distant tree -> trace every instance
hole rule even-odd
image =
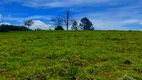
[[[52,21],[54,26],[57,27],[57,26],[61,26],[65,25],[67,28],[68,31],[69,29],[69,25],[71,24],[72,20],[71,18],[72,14],[70,9],[68,9],[66,10],[64,15],[59,17],[52,17],[51,20]]]
[[[78,30],[78,24],[76,20],[72,20],[72,24],[71,29],[74,30]]]
[[[86,17],[85,17],[81,19],[80,28],[80,29],[87,30],[94,30],[92,22]]]
[[[62,26],[58,26],[54,29],[57,30],[64,30]]]
[[[24,23],[25,26],[28,26],[28,30],[30,25],[31,26],[34,22],[32,21],[34,20],[26,20]]]
[[[63,24],[63,18],[59,17],[52,17],[51,20],[53,23],[53,24],[55,27],[60,26]]]

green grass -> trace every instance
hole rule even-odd
[[[4,32],[0,33],[0,80],[71,80],[75,79],[80,80],[116,80],[126,75],[130,76],[138,80],[142,80],[142,32],[140,31],[26,31],[20,32]]]

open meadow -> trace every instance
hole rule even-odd
[[[138,80],[142,80],[142,32],[140,31],[18,31],[16,32],[0,32],[0,80],[118,80],[124,76],[126,76],[126,75]]]

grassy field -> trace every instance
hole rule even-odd
[[[20,32],[1,32],[0,35],[0,80],[76,80],[118,80],[125,75],[130,76],[138,80],[142,80],[142,32],[138,31],[24,31]]]

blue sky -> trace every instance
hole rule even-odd
[[[24,20],[31,19],[40,21],[47,24],[50,24],[50,21],[51,17],[55,16],[59,16],[63,15],[65,10],[69,8],[71,9],[74,14],[73,17],[74,18],[79,22],[81,18],[86,17],[87,17],[91,20],[94,25],[94,26],[96,29],[107,30],[113,29],[120,30],[142,30],[142,8],[141,3],[142,5],[142,0],[1,0],[0,5],[0,21],[7,22],[13,24],[23,24]]]

